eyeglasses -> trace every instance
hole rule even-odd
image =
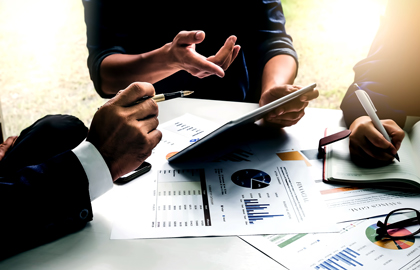
[[[420,233],[420,212],[415,209],[409,208],[402,208],[391,211],[386,217],[384,222],[378,221],[376,231],[377,235],[375,239],[380,240],[384,238],[393,239],[399,239],[413,236]]]

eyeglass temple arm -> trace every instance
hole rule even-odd
[[[390,229],[399,228],[415,224],[419,224],[419,221],[417,217],[413,217],[405,220],[400,221],[390,224],[385,225],[385,224],[380,221],[378,221],[377,226],[379,227],[380,231]]]

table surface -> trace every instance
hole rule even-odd
[[[82,230],[47,244],[17,255],[0,262],[0,269],[120,269],[265,269],[285,269],[281,265],[237,237],[204,237],[161,239],[111,240],[110,236],[113,218],[117,210],[113,205],[120,193],[114,188],[93,202],[94,219]],[[162,123],[182,115],[188,113],[222,124],[258,107],[257,104],[247,103],[203,100],[186,98],[179,98],[159,103],[159,121]],[[341,111],[324,109],[306,108],[306,114],[297,125],[283,129],[294,142],[298,141],[302,149],[309,148],[317,148],[318,139],[323,135],[324,127],[344,124]]]

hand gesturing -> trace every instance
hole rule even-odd
[[[225,43],[216,54],[207,58],[196,52],[196,45],[202,42],[205,37],[205,33],[202,31],[180,31],[170,45],[169,51],[172,58],[172,61],[178,69],[184,70],[199,78],[203,78],[212,75],[216,75],[220,77],[224,77],[225,73],[224,73],[235,59],[239,53],[240,47],[239,45],[235,45],[237,38],[234,36],[230,36]]]

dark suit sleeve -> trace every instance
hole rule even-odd
[[[56,156],[42,164],[26,167],[11,175],[0,177],[0,212],[1,216],[0,231],[2,235],[0,243],[1,251],[0,258],[4,258],[27,249],[40,245],[76,231],[84,227],[88,221],[93,219],[87,177],[79,161],[73,152],[69,151]]]

